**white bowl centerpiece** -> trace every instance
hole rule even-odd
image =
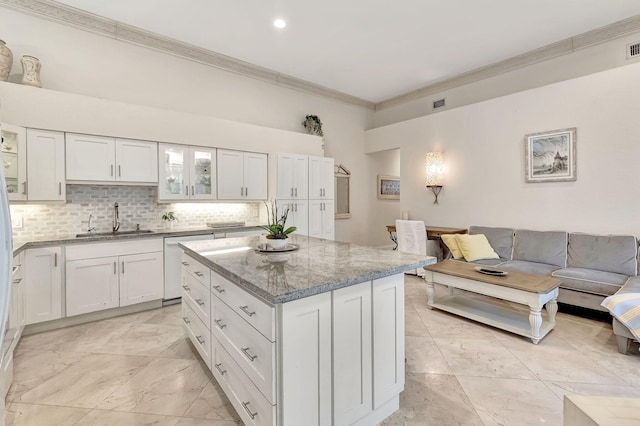
[[[265,204],[267,211],[267,215],[269,219],[269,224],[261,227],[269,233],[266,237],[268,247],[274,250],[283,250],[287,245],[288,234],[294,232],[297,228],[293,226],[286,228],[285,227],[289,211],[289,206],[287,206],[281,214],[279,214],[276,200],[271,200],[271,207],[265,200]]]

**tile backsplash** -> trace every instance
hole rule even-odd
[[[106,232],[112,230],[114,203],[118,202],[119,210],[120,230],[136,229],[136,224],[140,224],[141,229],[162,229],[165,225],[161,218],[164,212],[173,211],[178,219],[175,223],[176,228],[204,226],[208,222],[226,222],[230,221],[259,222],[260,203],[223,203],[219,202],[201,203],[179,203],[157,204],[157,187],[77,185],[67,185],[67,204],[11,204],[12,217],[22,217],[22,229],[14,229],[14,237],[25,239],[47,236],[86,232],[89,215],[92,214],[92,225],[96,232]]]

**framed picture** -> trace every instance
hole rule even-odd
[[[378,199],[395,200],[400,200],[400,178],[395,176],[378,175],[377,196]]]
[[[525,181],[529,183],[536,182],[576,181],[576,128],[569,128],[558,130],[525,135]]]

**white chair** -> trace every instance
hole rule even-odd
[[[401,252],[424,255],[426,255],[426,243],[427,241],[425,225],[423,221],[405,220],[396,220],[396,236],[398,245],[397,250]],[[425,275],[424,270],[420,268],[410,273],[421,276]]]

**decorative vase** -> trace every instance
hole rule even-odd
[[[6,81],[10,74],[13,63],[13,55],[11,50],[6,46],[4,41],[0,39],[0,81]]]
[[[267,243],[268,247],[274,250],[280,250],[284,249],[287,245],[287,239],[273,239],[267,238]]]
[[[32,56],[24,55],[21,60],[22,67],[23,69],[22,84],[37,87],[41,87],[40,75],[41,65],[39,59]]]

